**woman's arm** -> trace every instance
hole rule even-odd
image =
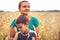
[[[40,40],[41,39],[40,30],[40,24],[39,20],[35,17],[33,17],[33,18],[34,30],[36,31],[37,35],[37,37],[36,38]]]
[[[16,34],[14,27],[10,26],[10,40],[13,40],[15,36],[15,32]]]

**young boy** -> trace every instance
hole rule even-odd
[[[28,30],[30,29],[28,28],[29,20],[25,17],[27,16],[22,15],[19,17],[18,18],[16,21],[16,24],[20,31],[15,35],[15,39],[13,40],[35,40],[35,39],[37,35],[35,31]]]

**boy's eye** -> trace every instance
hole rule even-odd
[[[22,27],[23,26],[18,27],[21,29]]]

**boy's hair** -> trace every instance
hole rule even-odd
[[[29,2],[25,0],[24,1],[20,1],[18,5],[18,8],[21,8],[21,4],[24,2]]]
[[[26,24],[27,21],[28,23],[28,18],[26,16],[22,15],[21,15],[17,18],[16,23],[16,24],[20,24],[21,23]]]

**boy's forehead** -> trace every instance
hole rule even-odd
[[[19,26],[24,25],[23,23],[20,23],[18,24]]]
[[[24,24],[19,23],[18,25],[17,23],[17,26],[18,28],[23,26]]]

